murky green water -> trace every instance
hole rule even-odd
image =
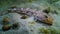
[[[5,13],[8,11],[5,11],[9,8],[11,7],[9,6],[16,5],[18,7],[26,7],[35,8],[42,9],[46,7],[49,7],[53,10],[55,10],[59,13],[57,14],[49,14],[53,17],[54,21],[54,22],[52,26],[47,26],[50,27],[52,28],[50,29],[55,29],[57,31],[53,31],[56,33],[54,34],[60,34],[60,0],[57,1],[57,0],[52,1],[54,0],[34,0],[31,2],[26,1],[28,0],[0,0],[0,14],[1,16],[0,17],[8,13]],[[8,31],[5,33],[6,32],[2,33],[1,32],[0,30],[0,32],[2,34],[8,34],[12,32],[14,32],[14,34],[18,34],[13,31],[15,30],[11,31],[8,33],[7,33]],[[29,34],[27,33],[26,33],[25,34]],[[19,34],[21,34],[20,32]],[[23,34],[25,33],[21,33]],[[36,34],[38,34],[37,32]],[[38,27],[37,26],[37,28],[38,28]],[[36,31],[36,30],[35,29],[35,31]],[[31,34],[31,33],[30,32],[30,34]]]

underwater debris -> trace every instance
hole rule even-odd
[[[3,31],[7,31],[11,29],[11,25],[3,25],[2,29]]]
[[[39,33],[45,34],[49,34],[49,33],[48,29],[42,28],[40,28],[39,31]]]
[[[53,4],[59,1],[60,0],[47,0],[47,1],[49,4]]]
[[[44,28],[40,28],[42,29],[39,29],[39,33],[43,32]]]
[[[43,12],[47,13],[47,15],[50,11],[50,7],[48,7],[48,8],[43,10]]]
[[[12,25],[12,29],[18,29],[19,25],[19,23],[16,23]]]
[[[9,18],[7,17],[2,19],[4,20],[2,21],[4,25],[9,23],[8,19],[9,21]]]
[[[46,28],[46,30],[44,30],[44,34],[49,34],[49,32]]]
[[[48,28],[43,28],[43,27],[39,29],[39,33],[46,34],[56,34],[56,30],[55,29],[50,27]]]
[[[56,29],[51,27],[50,27],[46,30],[49,30],[50,34],[57,34]]]
[[[31,24],[35,24],[35,22],[33,20],[32,22],[28,22]]]
[[[24,15],[20,18],[22,19],[26,19],[27,17],[27,15]]]
[[[50,32],[51,34],[55,34],[56,32],[54,30],[50,30]]]
[[[30,24],[29,25],[31,26],[35,24],[35,22],[33,21],[28,23]]]
[[[39,29],[39,33],[46,34],[57,34],[56,30],[55,29],[50,27],[48,28],[43,28],[43,27]]]
[[[53,14],[57,14],[59,13],[55,10],[50,12]]]
[[[55,14],[57,14],[59,13],[55,10],[54,9]]]

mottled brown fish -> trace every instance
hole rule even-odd
[[[53,24],[53,20],[51,16],[50,16],[46,13],[42,11],[38,10],[40,11],[34,10],[36,9],[24,8],[17,8],[13,9],[8,9],[12,11],[10,12],[14,12],[19,13],[19,12],[21,13],[25,13],[29,16],[32,16],[33,14],[34,18],[35,18],[40,21],[47,24],[52,25]]]

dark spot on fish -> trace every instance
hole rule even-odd
[[[31,12],[29,11],[25,12],[27,13]]]
[[[46,19],[47,17],[48,19],[48,16],[44,15]]]

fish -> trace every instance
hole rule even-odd
[[[12,9],[9,9],[11,13],[12,12],[21,13],[25,13],[29,16],[34,16],[34,18],[35,18],[40,21],[40,22],[45,23],[49,25],[52,25],[53,23],[53,18],[51,16],[40,10],[37,11],[37,10],[29,8],[16,8]]]

